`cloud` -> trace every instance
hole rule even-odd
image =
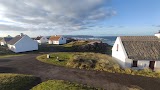
[[[160,25],[156,25],[156,27],[160,27]]]
[[[6,25],[0,24],[0,26],[1,30],[0,31],[5,31],[11,30],[16,31],[25,31],[26,29],[22,27],[19,27],[10,25]]]
[[[154,27],[160,27],[160,25],[151,25]]]
[[[64,32],[66,31],[70,31],[85,30],[96,24],[109,18],[115,15],[117,13],[109,6],[108,5],[108,0],[8,0],[0,0],[0,18],[0,22],[3,24],[10,23],[6,25],[0,25],[0,29],[2,27],[4,28],[0,30],[54,30],[59,30]],[[1,22],[1,21],[3,21],[6,23]]]

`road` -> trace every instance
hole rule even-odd
[[[42,81],[51,80],[51,79],[66,80],[71,82],[75,82],[89,85],[91,86],[103,88],[109,90],[118,90],[116,89],[123,90],[127,90],[127,87],[137,87],[141,88],[145,90],[160,90],[160,79],[156,78],[152,78],[139,76],[135,76],[123,74],[113,73],[104,72],[100,71],[86,70],[69,68],[58,66],[53,65],[44,63],[37,60],[36,59],[37,56],[41,54],[28,54],[23,56],[18,56],[7,58],[1,58],[0,61],[0,73],[12,73],[27,74],[34,75],[41,78]]]

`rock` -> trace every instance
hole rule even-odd
[[[93,42],[89,42],[89,43],[85,45],[77,46],[74,47],[75,51],[87,52],[91,52],[104,53],[108,53],[106,52],[110,53],[111,51],[111,46],[106,43],[102,43],[101,41],[91,41]]]

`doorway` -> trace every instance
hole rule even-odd
[[[137,67],[137,65],[138,61],[133,61],[132,67]]]
[[[150,69],[154,70],[155,61],[150,61],[149,66]]]

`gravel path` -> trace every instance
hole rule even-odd
[[[128,75],[124,74],[112,73],[98,71],[75,69],[52,65],[40,62],[41,61],[36,60],[36,56],[40,55],[38,54],[27,54],[29,55],[19,56],[13,57],[0,59],[0,73],[12,73],[29,74],[34,75],[40,77],[42,81],[44,81],[52,79],[56,79],[65,80],[69,81],[74,82],[85,84],[92,86],[99,87],[109,90],[127,90],[127,87],[137,87],[141,88],[145,90],[160,90],[160,79],[156,78],[152,78],[137,76]]]

